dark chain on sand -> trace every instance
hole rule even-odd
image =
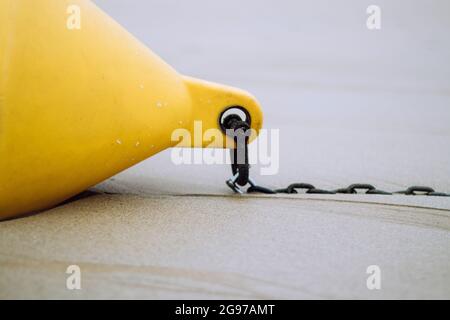
[[[450,194],[440,192],[436,192],[433,188],[424,186],[411,186],[405,190],[394,192],[388,192],[377,188],[371,184],[361,183],[356,183],[347,187],[331,190],[320,189],[309,183],[291,183],[288,187],[280,189],[272,189],[258,185],[250,177],[250,165],[248,159],[248,150],[249,124],[238,117],[232,116],[228,116],[227,123],[227,135],[231,136],[235,142],[235,149],[231,149],[231,166],[233,176],[225,182],[235,193],[251,193],[274,194],[282,193],[287,194],[296,194],[301,191],[307,194],[358,194],[381,195],[393,195],[397,194],[411,196],[420,195],[442,197],[450,197]],[[249,186],[245,192],[243,189],[247,184]]]

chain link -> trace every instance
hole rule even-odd
[[[307,183],[294,183],[283,189],[272,189],[258,185],[249,177],[250,166],[248,160],[248,138],[247,131],[249,127],[247,123],[236,118],[230,117],[227,134],[233,137],[236,145],[236,149],[231,149],[232,169],[233,176],[226,183],[235,193],[244,193],[243,186],[250,185],[246,192],[249,193],[275,194],[283,193],[286,194],[298,194],[301,189],[306,194],[358,194],[381,195],[392,195],[396,194],[412,196],[419,195],[443,197],[450,197],[450,194],[440,192],[436,192],[433,188],[422,186],[413,186],[403,191],[391,192],[380,190],[370,184],[356,183],[344,188],[332,190],[318,189],[314,185]]]

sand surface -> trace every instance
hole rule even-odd
[[[90,195],[36,215],[0,223],[0,298],[306,298],[450,298],[450,198],[354,195],[236,196],[223,183],[230,175],[228,166],[174,165],[167,150],[93,188]],[[370,31],[365,27],[366,5],[360,1],[212,1],[141,1],[97,0],[99,5],[180,72],[193,76],[245,88],[259,98],[265,113],[265,128],[280,129],[280,171],[275,176],[259,176],[259,166],[254,168],[256,182],[273,187],[282,187],[294,181],[310,182],[322,188],[342,187],[354,182],[367,182],[392,192],[413,185],[430,185],[441,191],[450,192],[450,43],[448,39],[450,3],[442,1],[377,1],[383,11],[382,30]],[[82,273],[82,290],[66,290],[66,268],[73,264],[80,266]],[[382,273],[382,290],[368,290],[366,267],[378,264]]]

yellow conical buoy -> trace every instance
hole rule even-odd
[[[173,146],[177,143],[171,140],[171,132],[180,127],[192,130],[194,120],[202,120],[203,130],[219,128],[218,119],[221,113],[230,106],[243,106],[251,117],[251,126],[257,133],[261,126],[262,115],[256,100],[246,92],[229,87],[181,76],[119,25],[88,0],[43,0],[39,1],[19,0],[0,0],[0,219],[49,208],[162,150]],[[81,20],[79,27],[71,28],[67,20],[68,8],[78,8]],[[206,146],[211,141],[201,141],[194,146]],[[225,147],[222,142],[217,142],[213,147]]]

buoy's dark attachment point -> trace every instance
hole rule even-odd
[[[243,121],[247,123],[250,128],[251,122],[251,118],[249,113],[244,107],[238,106],[232,106],[227,108],[221,113],[221,114],[219,118],[219,125],[223,132],[226,133],[226,131],[233,128],[232,123],[234,121]]]

